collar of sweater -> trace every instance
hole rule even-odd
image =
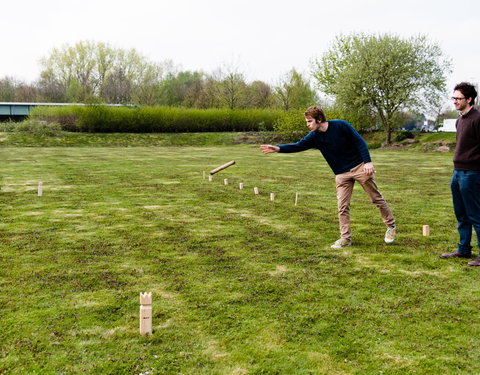
[[[464,118],[468,116],[469,114],[474,112],[475,110],[475,109],[472,105],[466,112],[462,113],[460,113],[461,117]]]

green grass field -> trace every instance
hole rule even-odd
[[[371,151],[377,172],[377,183],[395,213],[398,224],[398,240],[389,246],[382,241],[385,230],[378,213],[358,185],[355,189],[351,207],[354,246],[336,252],[328,247],[338,238],[334,177],[318,151],[286,155],[263,155],[252,145],[188,147],[20,147],[13,144],[0,147],[2,164],[0,203],[0,374],[469,374],[480,373],[479,269],[466,267],[467,260],[440,260],[438,254],[456,249],[457,235],[449,189],[453,154],[381,149]],[[139,336],[139,292],[153,291],[153,336]],[[238,163],[214,176],[212,183],[203,178],[203,172],[233,159]],[[422,237],[423,224],[431,225],[431,237]],[[43,197],[37,197],[37,182],[43,181]],[[277,196],[273,203],[268,199],[271,191]],[[260,195],[253,195],[253,186],[259,187]],[[294,205],[295,192],[299,192],[298,206]]]

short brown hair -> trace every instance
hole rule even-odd
[[[304,116],[306,117],[308,116],[313,118],[318,122],[324,122],[326,121],[326,117],[324,112],[322,108],[318,106],[311,106],[304,112]]]

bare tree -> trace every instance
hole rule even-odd
[[[124,104],[131,102],[132,84],[131,80],[127,77],[124,71],[120,68],[107,75],[102,87],[102,97],[107,103]]]
[[[39,92],[39,101],[48,102],[66,102],[66,92],[67,88],[65,84],[60,81],[53,72],[53,71],[49,69],[41,72],[40,79],[37,84]]]
[[[18,102],[36,102],[38,98],[38,90],[36,86],[32,84],[28,84],[24,82],[20,82],[16,84],[15,95],[15,101]]]
[[[246,85],[243,74],[236,72],[228,72],[220,83],[221,95],[221,99],[225,106],[231,109],[241,108],[245,107],[246,97]]]
[[[220,95],[220,88],[217,80],[211,75],[206,77],[203,88],[198,98],[197,105],[198,108],[217,108],[221,106]]]
[[[272,106],[274,100],[273,91],[270,85],[262,81],[257,80],[253,82],[248,86],[247,90],[248,106],[254,108],[267,108]]]
[[[15,101],[15,82],[13,78],[11,77],[5,77],[2,79],[0,79],[0,101],[6,102],[10,102]]]

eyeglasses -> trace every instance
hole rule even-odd
[[[461,97],[452,97],[450,98],[454,101],[460,101],[466,99],[465,97],[459,98]]]

